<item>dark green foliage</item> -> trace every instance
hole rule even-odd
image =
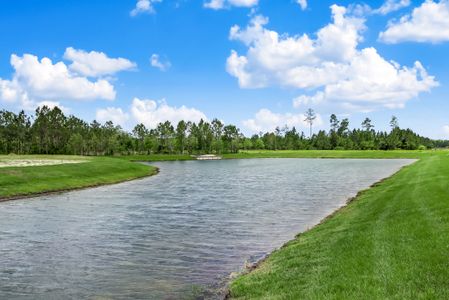
[[[348,118],[339,121],[334,113],[330,118],[330,132],[321,131],[308,137],[302,132],[298,132],[296,128],[278,127],[272,132],[260,133],[249,138],[245,137],[237,127],[231,124],[227,125],[216,119],[211,122],[201,120],[197,123],[181,121],[175,126],[168,121],[161,123],[154,129],[148,129],[142,124],[137,124],[130,134],[109,121],[103,124],[94,121],[90,124],[74,116],[67,116],[57,107],[51,109],[45,106],[37,109],[33,117],[27,116],[23,111],[17,114],[4,110],[0,112],[0,154],[61,154],[94,155],[165,154],[236,153],[240,150],[304,150],[308,149],[325,150],[390,150],[399,149],[410,150],[449,147],[449,141],[434,141],[420,136],[409,129],[400,129],[397,118],[393,117],[390,123],[391,132],[376,132],[370,119],[366,118],[361,125],[362,129],[350,129]],[[316,115],[311,109],[306,120],[310,124],[310,130]]]

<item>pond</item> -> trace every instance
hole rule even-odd
[[[0,203],[0,299],[186,299],[204,288],[220,287],[230,273],[240,271],[247,260],[254,262],[292,238],[298,233],[311,227],[342,205],[359,191],[392,174],[414,160],[312,159],[252,159],[246,160],[168,162],[153,163],[161,169],[158,175],[140,180],[61,194]]]

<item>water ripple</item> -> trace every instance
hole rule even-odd
[[[240,269],[246,261],[254,262],[302,231],[306,230],[344,203],[346,199],[375,182],[390,175],[411,160],[324,160],[302,159],[264,159],[203,162],[176,162],[156,163],[161,170],[157,176],[137,181],[27,200],[0,203],[0,299],[180,299],[197,286],[214,286],[231,273]]]

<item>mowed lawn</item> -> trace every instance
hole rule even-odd
[[[441,153],[442,151],[427,150],[423,151],[397,150],[392,151],[370,150],[297,150],[279,150],[275,151],[269,150],[243,150],[235,154],[227,154],[223,155],[224,158],[231,159],[258,158],[353,158],[368,159],[391,158],[420,158],[435,154],[436,153]]]
[[[285,150],[279,150],[275,151],[271,150],[241,150],[239,153],[217,154],[223,157],[223,159],[240,159],[263,158],[353,158],[368,159],[391,158],[409,158],[416,159],[433,155],[436,153],[442,153],[442,151],[426,150],[428,151],[417,151],[401,150],[391,151],[369,150]],[[146,161],[150,162],[155,161],[174,161],[195,160],[195,157],[187,154],[154,154],[144,155],[139,155],[117,156],[119,159],[131,161]]]
[[[45,160],[49,159],[64,160],[81,160],[84,162],[73,164],[65,164],[45,166],[10,167],[0,168],[0,199],[7,199],[13,197],[27,196],[32,194],[65,190],[115,183],[147,176],[156,173],[156,168],[136,163],[105,157],[93,157],[59,156],[50,155],[30,156],[0,156],[0,161],[10,159],[15,161],[20,159],[31,160]]]
[[[300,235],[281,249],[276,251],[255,270],[234,280],[230,286],[230,296],[234,299],[449,299],[449,151],[421,154],[422,159],[371,189],[364,192],[355,200],[319,225]]]

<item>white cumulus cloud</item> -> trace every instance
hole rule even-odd
[[[170,61],[161,59],[159,55],[157,54],[152,54],[150,61],[151,66],[157,68],[161,71],[167,71],[171,66],[171,65]]]
[[[100,122],[100,123],[104,123],[108,121],[112,121],[115,125],[119,125],[123,127],[125,125],[129,118],[129,114],[124,112],[121,108],[109,107],[108,107],[104,109],[97,109],[96,114],[96,120]]]
[[[409,100],[416,97],[422,92],[426,92],[438,84],[432,76],[428,75],[421,63],[417,62],[411,67],[402,66],[395,62],[386,60],[372,47],[361,49],[357,48],[362,38],[361,34],[365,28],[363,17],[347,16],[346,8],[335,5],[331,7],[333,22],[320,29],[316,34],[316,38],[311,38],[308,34],[296,35],[279,34],[275,31],[267,29],[268,19],[262,16],[254,16],[247,27],[243,29],[236,25],[230,29],[230,39],[240,41],[248,47],[247,54],[241,55],[233,50],[227,60],[227,71],[238,80],[241,88],[260,88],[272,86],[281,86],[299,89],[316,90],[317,95],[297,98],[294,104],[299,107],[303,103],[334,101],[346,106],[369,108],[384,107],[402,107]]]
[[[322,91],[318,92],[314,95],[310,96],[306,95],[301,95],[297,97],[293,100],[293,107],[296,108],[301,108],[299,107],[314,105],[322,103],[325,99],[325,95]]]
[[[0,100],[11,103],[16,101],[20,96],[21,93],[16,86],[17,84],[12,81],[8,80],[4,80],[0,79]]]
[[[408,100],[418,97],[419,93],[428,91],[433,87],[437,86],[433,76],[429,76],[419,61],[415,63],[413,67],[401,67],[397,63],[387,61],[380,56],[374,48],[365,48],[354,57],[349,66],[348,71],[345,76],[336,82],[327,84],[324,90],[326,99],[331,99],[338,100],[368,107],[382,106],[389,108],[402,108]]]
[[[114,88],[108,81],[100,79],[95,81],[91,81],[84,77],[73,74],[63,62],[59,62],[53,63],[49,58],[45,57],[39,60],[37,56],[26,54],[21,57],[14,54],[11,57],[11,64],[15,70],[12,82],[18,87],[26,91],[29,96],[34,96],[37,98],[58,99],[56,98],[73,99],[106,99],[111,100],[115,98],[115,93]]]
[[[243,121],[243,124],[246,128],[255,133],[262,132],[272,132],[277,127],[283,128],[281,127],[287,126],[290,128],[294,127],[299,128],[306,128],[310,125],[305,121],[306,117],[303,113],[296,114],[290,113],[276,113],[264,108],[259,110],[255,115],[254,118]],[[323,123],[321,116],[317,114],[317,118],[315,119],[314,126],[321,126]]]
[[[0,78],[0,101],[15,105],[22,109],[33,110],[43,101],[60,104],[59,101],[72,100],[94,100],[98,99],[109,100],[114,100],[116,96],[116,91],[109,78],[102,78],[102,76],[109,76],[121,71],[134,68],[135,64],[125,58],[109,58],[105,53],[93,51],[89,52],[72,48],[67,48],[64,55],[65,59],[73,62],[69,65],[62,61],[53,62],[49,57],[40,58],[31,54],[17,55],[12,53],[10,61],[14,71],[10,79]]]
[[[258,5],[259,0],[211,0],[208,2],[204,3],[204,7],[216,10],[221,9],[227,8],[232,6],[239,7],[252,7]]]
[[[123,58],[110,58],[104,53],[95,51],[87,52],[83,50],[78,50],[71,47],[68,47],[65,52],[64,57],[67,61],[68,60],[73,62],[69,65],[69,69],[74,72],[81,75],[93,77],[97,77],[107,75],[112,75],[120,71],[128,70],[136,67],[136,64],[127,59]]]
[[[449,41],[449,0],[442,0],[438,2],[435,2],[431,0],[426,0],[422,5],[414,9],[411,15],[407,15],[403,17],[398,21],[394,21],[389,23],[386,30],[380,33],[379,38],[382,41],[386,43],[396,43],[408,41],[417,42],[428,42],[435,43]]]
[[[194,108],[189,108],[185,106],[178,107],[170,106],[163,100],[158,102],[153,100],[134,98],[131,107],[131,113],[134,119],[138,123],[142,123],[149,128],[154,128],[161,122],[169,121],[175,125],[182,120],[196,122],[200,121],[202,119],[207,120],[206,114]]]
[[[306,9],[308,5],[307,0],[297,0],[297,2],[300,6],[302,10],[305,10]]]
[[[135,7],[130,13],[131,16],[135,16],[142,13],[155,13],[154,6],[155,3],[162,2],[162,0],[138,0]]]
[[[403,8],[407,7],[411,4],[411,0],[386,0],[382,6],[372,12],[378,14],[385,15]]]
[[[68,114],[70,113],[70,109],[62,105],[60,102],[56,101],[41,101],[37,103],[36,107],[33,107],[29,110],[33,109],[33,110],[37,108],[37,107],[41,107],[46,106],[52,109],[55,107],[57,107],[66,114]]]
[[[64,62],[58,62],[54,63],[49,58],[45,57],[39,60],[37,56],[26,54],[19,56],[12,53],[10,63],[15,70],[11,80],[6,80],[0,79],[0,92],[1,100],[11,102],[20,101],[24,99],[33,100],[78,100],[101,99],[114,100],[116,93],[114,88],[108,81],[103,79],[91,80],[85,77],[77,75],[70,71]]]

